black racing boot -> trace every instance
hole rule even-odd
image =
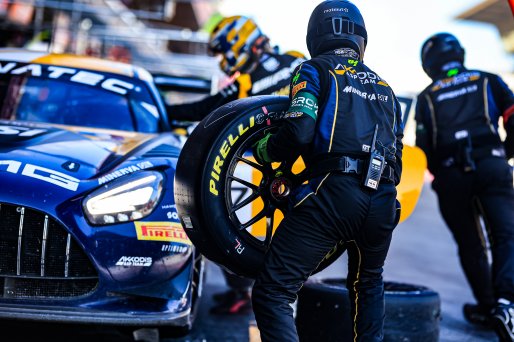
[[[499,338],[500,342],[514,342],[514,304],[507,300],[503,299],[499,299],[497,304],[493,311],[492,320],[493,326]]]
[[[486,328],[492,328],[491,322],[492,314],[492,307],[487,307],[482,305],[466,303],[463,307],[463,314],[466,320],[471,324]]]

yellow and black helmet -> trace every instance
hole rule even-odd
[[[212,54],[216,55],[220,54],[222,57],[220,64],[221,69],[227,74],[231,75],[238,71],[243,72],[251,65],[254,60],[254,56],[258,50],[263,48],[268,42],[268,38],[263,34],[255,22],[250,18],[243,16],[230,16],[222,19],[216,26],[210,35],[209,44],[209,49]]]

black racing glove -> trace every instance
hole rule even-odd
[[[252,145],[252,149],[253,155],[257,162],[262,165],[266,163],[270,163],[271,161],[270,157],[268,156],[267,149],[267,145],[268,141],[271,136],[271,133],[267,133],[264,137]]]

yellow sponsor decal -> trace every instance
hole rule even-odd
[[[138,240],[161,241],[183,243],[181,244],[192,245],[191,241],[190,241],[182,227],[180,223],[176,222],[134,222],[137,234]]]
[[[431,91],[433,92],[446,88],[453,86],[459,85],[466,82],[471,81],[475,81],[479,79],[481,77],[479,73],[473,72],[468,72],[460,74],[447,78],[438,81],[431,87]]]
[[[294,97],[299,90],[306,88],[306,83],[307,85],[306,81],[304,81],[294,86],[292,90],[292,97]]]
[[[342,67],[342,69],[338,69],[334,70],[336,74],[341,75],[345,75],[346,72],[349,72],[350,74],[354,74],[357,72],[352,68],[354,67],[349,67],[345,65],[344,65],[340,67]]]
[[[218,189],[220,178],[221,170],[225,162],[225,160],[230,151],[232,147],[237,141],[243,135],[248,132],[249,128],[252,128],[255,124],[255,117],[253,116],[249,118],[248,123],[242,123],[238,125],[237,130],[237,135],[229,134],[222,144],[218,154],[215,159],[211,171],[211,177],[209,180],[209,190],[213,195],[218,196],[219,191]]]

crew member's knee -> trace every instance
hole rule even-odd
[[[265,298],[264,292],[264,288],[257,283],[255,283],[252,288],[252,295],[251,293],[252,303],[254,308],[258,307],[263,298]]]
[[[288,305],[294,301],[296,297],[296,293],[286,287],[279,286],[265,285],[257,281],[254,285],[252,291],[252,303],[255,309],[263,308],[267,308],[271,307],[276,306]]]
[[[348,287],[352,287],[357,290],[364,291],[374,291],[379,290],[383,287],[382,268],[376,268],[374,269],[362,269],[358,277],[354,280],[353,284],[347,284]]]

